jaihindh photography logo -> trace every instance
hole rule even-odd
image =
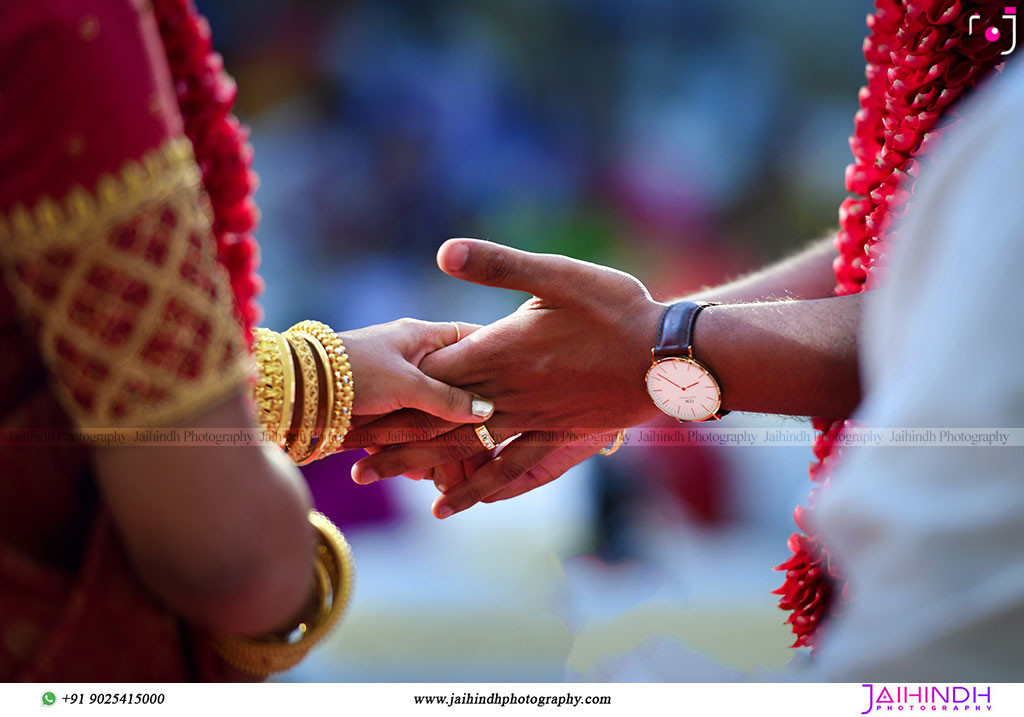
[[[867,702],[867,708],[859,714],[865,715],[878,712],[953,712],[959,714],[965,712],[988,712],[992,710],[991,693],[991,686],[964,686],[960,685],[928,686],[887,685],[870,683],[862,685]]]

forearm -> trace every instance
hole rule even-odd
[[[794,415],[849,416],[860,400],[857,348],[862,297],[834,297],[833,292],[835,281],[832,265],[836,253],[831,234],[791,257],[752,274],[721,286],[704,289],[691,295],[689,299],[719,302],[724,305],[703,310],[694,332],[694,354],[713,368],[722,385],[724,409]]]
[[[306,517],[310,507],[309,493],[299,471],[274,447],[185,446],[181,447],[122,447],[97,450],[95,458],[98,479],[133,562],[144,583],[178,613],[212,630],[261,634],[289,623],[309,598],[313,583],[313,532]],[[252,425],[249,410],[241,394],[190,422],[191,427],[222,428]]]
[[[734,303],[788,299],[819,299],[833,296],[835,278],[832,266],[836,253],[833,243],[834,236],[830,235],[813,243],[798,253],[756,272],[717,287],[704,288],[687,297],[694,300],[714,301],[724,303]]]
[[[778,414],[846,417],[855,409],[860,399],[857,349],[863,296],[856,295],[803,301],[782,301],[714,306],[704,309],[695,324],[693,338],[694,356],[712,369],[721,383],[724,409]]]

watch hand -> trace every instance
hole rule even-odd
[[[687,390],[692,387],[698,385],[699,381],[698,382],[694,382],[694,383],[689,385],[682,389],[683,391]]]
[[[661,378],[673,385],[682,390],[686,390],[681,386],[673,381],[663,374],[661,374]]]

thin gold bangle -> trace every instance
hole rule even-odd
[[[287,438],[287,434],[292,422],[296,401],[295,369],[291,351],[285,337],[279,333],[274,332],[280,355],[283,377],[283,404],[281,418],[278,429],[278,445],[284,446]]]
[[[328,434],[330,427],[334,403],[334,384],[330,362],[326,349],[317,337],[304,331],[298,331],[293,328],[288,330],[287,335],[298,337],[306,341],[312,349],[317,366],[317,382],[320,388],[318,398],[318,416],[315,426],[315,432],[311,440],[310,445],[315,441],[315,445],[309,454],[304,458],[295,462],[299,465],[304,465],[323,457],[328,443]]]
[[[351,549],[342,532],[324,515],[317,511],[310,511],[309,519],[319,533],[318,557],[323,561],[331,577],[333,586],[330,624],[326,629],[330,628],[344,612],[351,598],[354,585],[355,565]]]
[[[284,336],[292,350],[296,365],[296,373],[301,381],[302,397],[301,416],[296,432],[294,419],[290,427],[289,439],[284,450],[294,462],[300,463],[306,459],[311,452],[310,446],[316,426],[319,402],[319,382],[313,350],[309,342],[303,338],[286,332]]]

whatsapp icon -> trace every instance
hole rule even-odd
[[[55,704],[57,698],[54,693],[48,691],[42,694],[42,701],[43,705],[47,706],[51,706]]]

